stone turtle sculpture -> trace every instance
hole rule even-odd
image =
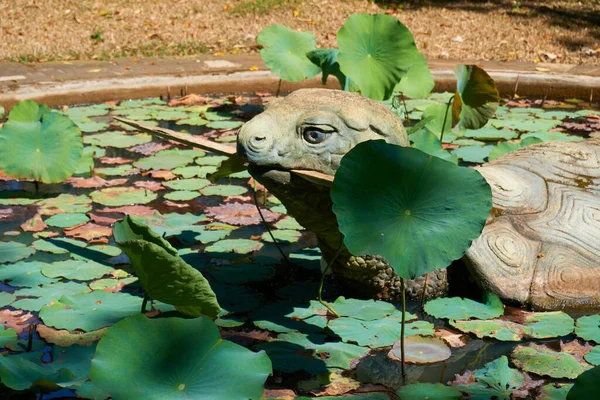
[[[491,185],[493,197],[493,208],[481,236],[473,242],[464,259],[471,273],[482,289],[492,291],[506,301],[526,305],[536,309],[597,308],[600,302],[600,139],[578,142],[537,144],[515,151],[477,169]],[[328,187],[292,173],[292,169],[311,170],[333,175],[344,154],[359,142],[372,139],[384,139],[390,143],[408,147],[409,140],[400,120],[390,110],[376,102],[352,93],[323,89],[303,89],[275,101],[262,113],[243,126],[238,136],[238,153],[245,154],[250,164],[250,173],[280,200],[299,223],[317,235],[324,260],[329,261],[341,249],[333,267],[333,274],[349,286],[365,294],[382,298],[395,299],[399,293],[399,279],[384,259],[376,255],[352,256],[341,243],[342,237],[337,226]],[[427,296],[443,295],[448,288],[445,270],[435,270],[427,280]],[[415,296],[422,290],[424,282],[422,277],[406,283],[409,295]]]

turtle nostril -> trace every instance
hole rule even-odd
[[[264,136],[256,136],[252,138],[252,141],[255,142],[261,142],[265,140],[267,138]]]

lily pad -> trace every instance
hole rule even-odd
[[[466,162],[479,163],[485,163],[490,155],[490,152],[494,149],[494,145],[487,145],[485,146],[471,146],[461,147],[454,150],[453,153],[455,155],[460,159]]]
[[[146,170],[171,170],[178,167],[182,167],[193,162],[195,158],[204,156],[205,152],[194,150],[180,150],[176,148],[175,149],[163,150],[150,157],[146,157],[134,163],[135,167]]]
[[[344,316],[367,321],[371,321],[383,318],[398,312],[396,306],[390,303],[384,301],[366,300],[353,299],[351,298],[347,299],[343,296],[339,296],[332,305],[332,306],[340,316]]]
[[[206,179],[191,178],[193,179],[183,179],[164,182],[163,185],[171,189],[176,190],[180,190],[193,191],[201,189],[209,185],[210,181]]]
[[[271,233],[277,242],[282,243],[294,243],[298,241],[302,235],[302,233],[296,230],[282,229],[276,229],[271,231]],[[262,236],[262,240],[266,242],[273,242],[273,239],[269,233],[265,232]]]
[[[85,144],[103,147],[110,147],[121,148],[123,149],[138,145],[151,142],[152,138],[149,134],[134,134],[118,131],[110,131],[93,135],[85,135],[84,140],[83,138]]]
[[[366,14],[354,14],[347,18],[343,26],[338,32],[337,37],[339,49],[338,61],[342,72],[359,88],[362,95],[377,100],[385,100],[391,96],[396,85],[400,80],[418,60],[419,54],[415,45],[413,36],[408,29],[395,17],[383,14],[370,15]]]
[[[275,74],[279,75],[281,79],[291,82],[298,82],[312,77],[316,75],[320,72],[320,68],[311,62],[305,54],[316,49],[316,38],[311,32],[300,32],[294,31],[280,24],[276,24],[269,26],[261,31],[256,39],[257,43],[264,46],[260,53],[265,65]]]
[[[141,399],[216,399],[260,399],[264,389],[264,383],[272,371],[271,362],[264,352],[254,353],[236,344],[221,339],[217,326],[207,318],[187,319],[169,318],[152,320],[138,314],[114,325],[98,344],[96,354],[92,362],[90,373],[93,383],[116,398]]]
[[[208,253],[231,253],[246,254],[260,250],[263,246],[262,243],[254,240],[246,239],[223,239],[212,244],[206,247],[205,252]]]
[[[455,386],[460,390],[469,394],[471,398],[480,399],[486,399],[495,398],[508,400],[512,398],[512,393],[522,387],[525,382],[525,377],[516,369],[509,368],[508,364],[508,360],[505,355],[495,360],[486,364],[484,368],[476,371],[473,374],[478,381],[473,384],[462,384]]]
[[[245,187],[236,185],[213,185],[205,187],[201,191],[202,195],[207,196],[236,196],[241,195],[247,192],[249,190]]]
[[[491,188],[476,170],[461,167],[411,148],[405,148],[377,140],[360,143],[344,156],[335,177],[331,191],[333,206],[346,245],[353,254],[381,254],[402,278],[411,279],[438,268],[443,268],[462,256],[473,240],[479,236],[491,209]],[[459,191],[454,183],[462,182]],[[396,180],[397,175],[404,178],[400,181]]]
[[[533,132],[521,135],[521,139],[526,139],[532,137],[536,138],[544,142],[565,142],[580,141],[585,139],[582,137],[569,135],[562,132],[555,131],[551,132],[545,131],[547,132]]]
[[[257,309],[252,313],[251,320],[259,328],[281,333],[300,332],[306,333],[311,332],[323,332],[327,322],[324,311],[320,314],[311,307],[307,310],[302,306],[298,304],[290,302],[277,302],[268,304],[261,308]]]
[[[109,326],[126,317],[140,312],[142,299],[138,297],[123,293],[110,293],[103,291],[93,291],[89,293],[62,296],[59,300],[49,305],[42,307],[39,315],[45,324],[60,329],[66,329],[70,331],[77,329],[81,329],[87,332]]]
[[[407,363],[418,364],[426,364],[440,362],[448,359],[451,355],[451,351],[447,344],[442,339],[435,337],[426,337],[416,335],[405,338],[404,344],[405,358]],[[402,354],[401,341],[397,340],[388,354],[390,358],[397,361],[401,361]]]
[[[600,346],[595,346],[594,348],[584,355],[584,359],[589,363],[596,366],[600,365]]]
[[[243,125],[243,121],[212,121],[206,125],[207,127],[212,129],[227,130],[234,129],[238,128]]]
[[[0,241],[0,263],[13,263],[20,260],[24,259],[32,255],[36,251],[29,247],[28,247],[21,243],[17,242],[8,242]]]
[[[14,264],[4,265],[0,266],[0,281],[7,281],[11,286],[18,287],[31,287],[48,284],[54,281],[41,274],[41,268],[46,264],[38,261],[27,262],[25,261],[20,261]]]
[[[555,352],[543,346],[532,343],[528,346],[517,346],[513,352],[511,357],[515,365],[525,371],[555,378],[565,378],[574,379],[587,369],[579,363],[575,357],[567,353]]]
[[[518,133],[511,130],[505,129],[498,129],[491,127],[484,127],[476,130],[470,129],[466,129],[464,136],[468,138],[474,138],[479,140],[490,141],[505,140],[509,140],[514,139],[518,137]]]
[[[110,187],[91,192],[90,196],[95,203],[101,204],[107,206],[121,206],[137,204],[146,204],[152,202],[157,198],[157,194],[149,190],[143,188],[127,187]]]
[[[114,268],[105,266],[99,263],[91,261],[68,260],[45,264],[42,268],[42,274],[50,278],[55,278],[62,277],[74,280],[90,280],[100,278],[114,271]]]
[[[500,299],[494,294],[487,292],[484,299],[485,303],[480,303],[469,299],[457,297],[449,298],[440,298],[429,301],[424,308],[425,312],[437,318],[444,318],[456,320],[464,320],[472,318],[485,319],[495,318],[504,314],[504,307]]]
[[[65,213],[61,213],[52,216],[44,221],[48,226],[56,227],[61,228],[67,228],[72,227],[83,224],[89,221],[89,217],[84,214]]]
[[[518,142],[503,142],[499,144],[492,149],[489,154],[489,161],[492,161],[500,157],[505,154],[509,153],[523,147],[542,142],[543,141],[535,137],[530,137],[522,140]]]
[[[436,135],[427,129],[423,129],[414,133],[409,136],[413,147],[433,156],[458,164],[458,159],[456,155],[450,153],[442,147],[441,143]]]
[[[187,201],[192,200],[200,196],[200,194],[198,191],[182,190],[178,190],[168,193],[167,192],[164,196],[165,199],[175,201]]]
[[[20,179],[25,179],[50,183],[62,182],[74,173],[82,153],[83,145],[80,129],[66,116],[53,112],[45,105],[39,106],[33,101],[27,99],[15,105],[9,114],[8,119],[0,129],[0,168],[6,175]]]
[[[577,319],[576,325],[575,332],[578,336],[586,340],[595,342],[600,344],[600,315],[592,315],[588,316],[583,316]]]

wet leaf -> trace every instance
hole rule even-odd
[[[484,298],[485,303],[476,302],[470,299],[457,297],[449,298],[439,298],[427,302],[424,308],[425,312],[437,318],[444,318],[456,320],[464,320],[472,318],[483,319],[488,319],[498,317],[504,314],[504,307],[500,299],[494,294],[487,292]]]
[[[151,191],[132,187],[117,187],[113,188],[107,188],[98,190],[90,193],[90,196],[95,203],[101,204],[107,206],[122,206],[136,204],[146,204],[151,202],[157,198],[157,195]]]
[[[571,354],[558,352],[553,351],[545,347],[532,343],[527,346],[517,346],[513,352],[511,357],[515,365],[525,371],[555,378],[565,378],[574,379],[588,368],[583,366]]]
[[[451,357],[451,351],[450,349],[443,340],[435,337],[426,337],[415,335],[405,338],[404,349],[406,362],[410,364],[425,364],[434,363],[446,360]],[[402,350],[400,340],[397,340],[388,354],[390,358],[397,361],[401,361]]]
[[[576,325],[575,332],[578,336],[586,340],[595,342],[600,344],[600,315],[592,315],[588,316],[583,316],[577,319]]]
[[[21,243],[17,242],[8,242],[0,241],[0,263],[13,263],[20,260],[27,258],[32,255],[36,251],[33,249],[28,247]]]

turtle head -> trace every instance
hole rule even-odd
[[[243,126],[238,135],[238,152],[245,155],[251,165],[280,171],[294,169],[313,170],[333,175],[339,166],[342,157],[353,147],[360,142],[372,139],[384,139],[391,143],[408,146],[408,139],[401,122],[396,115],[381,104],[356,94],[336,90],[320,89],[302,89],[271,103],[263,113],[257,116]]]

